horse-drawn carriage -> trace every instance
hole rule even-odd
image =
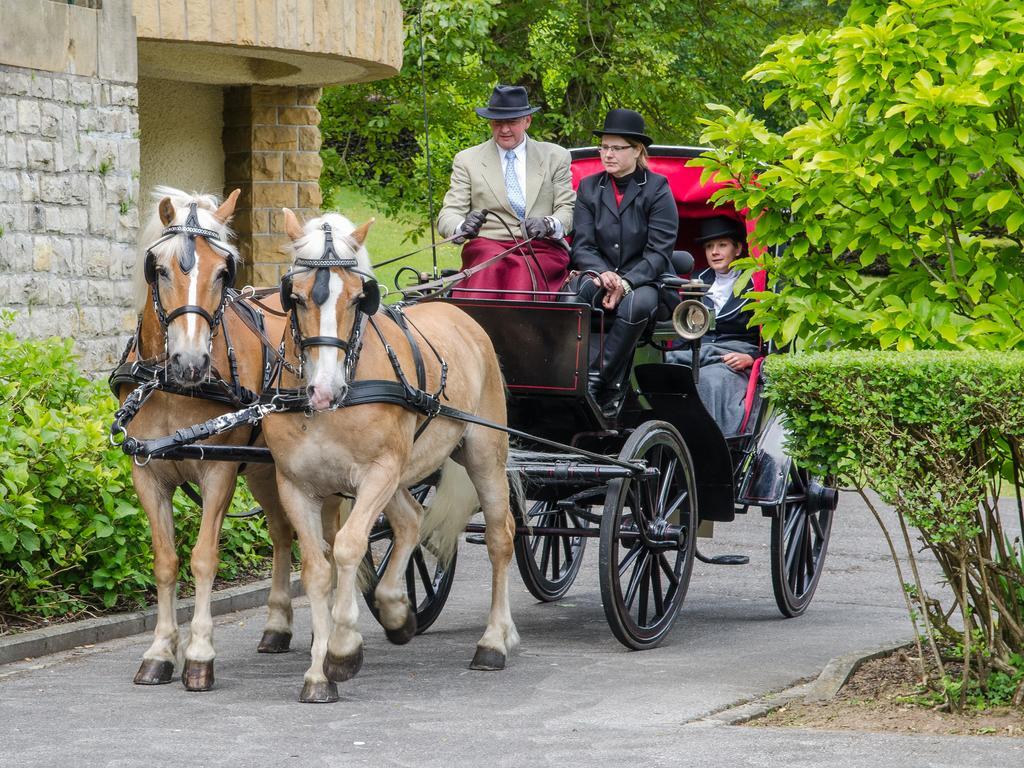
[[[453,299],[442,289],[418,301],[451,303],[472,317],[487,333],[501,362],[507,394],[507,427],[469,415],[469,423],[504,429],[518,440],[507,464],[516,529],[514,553],[525,586],[541,602],[562,598],[578,575],[588,539],[597,538],[601,599],[612,633],[630,649],[652,648],[661,642],[674,624],[688,588],[699,536],[711,536],[715,523],[724,523],[754,507],[770,518],[772,580],[777,605],[785,616],[799,616],[809,604],[822,571],[837,495],[794,464],[784,451],[782,422],[760,395],[759,370],[752,373],[741,433],[726,438],[702,405],[694,383],[699,370],[663,362],[669,344],[698,346],[709,317],[700,300],[706,287],[682,274],[664,278],[684,299],[680,310],[650,327],[634,355],[630,388],[620,409],[610,414],[596,403],[587,388],[588,359],[602,349],[603,317],[588,305],[562,301],[488,298],[476,299],[465,291]],[[270,389],[235,413],[159,439],[128,438],[122,446],[137,462],[164,459],[272,463],[269,448],[242,444],[213,445],[205,439],[274,414],[286,398]],[[425,540],[408,557],[403,588],[412,614],[404,628],[388,628],[389,635],[423,631],[436,619],[448,595],[456,567]],[[679,250],[693,250],[696,221],[719,212],[708,204],[713,186],[701,185],[698,170],[685,165],[699,150],[651,147],[651,168],[668,176],[680,213]],[[434,419],[463,418],[468,414],[440,403],[447,369],[442,363],[441,388],[434,396],[408,382],[383,336],[378,332],[406,395],[405,405]],[[373,335],[360,329],[360,311],[375,312],[365,279],[349,341],[322,335],[302,338],[293,310],[291,324],[295,350],[316,346],[349,352]],[[366,560],[382,579],[398,542],[389,517],[381,514],[372,527]],[[597,169],[595,150],[577,150],[572,159],[575,180]],[[323,253],[334,258],[304,264],[317,273],[345,263],[334,251],[328,226]],[[129,398],[114,431],[122,431],[142,404]],[[411,489],[418,501],[431,504],[432,480],[428,477]],[[139,383],[130,362],[123,366],[117,384]],[[158,291],[153,288],[153,304],[171,320],[181,309],[165,310]],[[162,667],[144,682],[166,682],[167,667]],[[303,700],[325,700],[326,692],[304,690]],[[372,611],[377,609],[373,585],[365,593]],[[465,528],[471,535],[485,532],[485,526],[472,523]],[[694,265],[683,256],[677,269],[690,272]],[[744,559],[726,556],[711,561],[734,564]],[[293,403],[302,400],[307,391],[292,390]],[[282,292],[288,310],[291,288]],[[264,352],[264,371],[273,366]],[[171,234],[188,233],[184,224]],[[212,330],[215,318],[204,310]],[[417,351],[415,368],[423,368]]]

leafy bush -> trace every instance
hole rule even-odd
[[[0,614],[32,618],[75,614],[96,609],[135,608],[144,605],[154,586],[148,520],[134,496],[129,458],[108,443],[107,431],[117,405],[103,383],[88,380],[76,367],[70,340],[19,341],[9,329],[12,315],[0,315]],[[270,548],[263,518],[229,519],[222,537],[221,575],[231,578],[263,565]],[[198,534],[201,512],[179,493],[174,502],[180,551],[189,552]],[[249,509],[253,504],[249,493],[236,494],[235,509]],[[181,578],[187,582],[187,557],[183,557]]]
[[[870,488],[895,509],[901,529],[893,536],[875,511],[900,569],[893,538],[900,540],[913,573],[907,591],[910,613],[922,621],[934,660],[944,679],[932,681],[952,706],[962,706],[967,700],[1021,704],[1024,693],[1024,553],[1020,535],[1011,539],[1004,526],[1004,512],[1024,526],[1021,492],[1024,481],[1024,353],[975,352],[848,352],[773,356],[767,361],[768,396],[787,413],[789,450],[797,460],[858,490],[874,511],[865,489]],[[908,526],[916,528],[924,545],[938,561],[952,595],[929,595],[921,581]],[[942,664],[951,658],[962,664],[962,678],[952,681]]]
[[[1024,155],[1024,6],[999,0],[854,0],[839,28],[784,37],[771,45],[746,77],[770,89],[764,103],[786,104],[801,124],[780,135],[748,111],[720,107],[717,119],[708,121],[702,139],[716,148],[701,164],[720,177],[736,181],[716,198],[760,213],[756,237],[762,246],[787,246],[762,258],[763,265],[786,281],[779,294],[763,294],[754,311],[766,334],[785,343],[796,337],[821,345],[893,349],[1024,348],[1024,334],[1019,319],[1024,311]],[[865,272],[884,277],[867,280]]]

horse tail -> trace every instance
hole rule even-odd
[[[480,505],[476,490],[465,468],[449,457],[442,466],[440,478],[432,501],[426,509],[421,526],[420,538],[445,567],[450,564],[461,536],[470,517],[479,509]]]

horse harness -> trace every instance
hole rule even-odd
[[[291,329],[299,359],[297,369],[284,359],[284,349],[274,350],[260,331],[265,361],[268,347],[278,361],[271,372],[266,362],[263,393],[247,404],[240,400],[241,409],[177,431],[173,435],[154,439],[128,438],[125,427],[152,391],[162,384],[158,376],[146,379],[131,393],[117,413],[111,428],[111,441],[115,443],[120,433],[122,450],[136,459],[150,459],[247,424],[254,425],[252,441],[263,418],[272,413],[310,411],[308,397],[304,388],[284,389],[279,386],[285,368],[302,380],[302,351],[315,346],[333,346],[346,352],[346,380],[350,384],[338,408],[366,404],[394,404],[427,417],[414,433],[414,440],[419,437],[434,418],[439,416],[502,431],[510,435],[640,473],[645,471],[643,466],[542,438],[443,404],[447,380],[448,365],[428,339],[405,314],[402,305],[380,306],[379,286],[373,277],[355,268],[359,265],[354,258],[342,258],[335,252],[330,224],[322,226],[325,236],[324,254],[318,259],[297,259],[295,263],[303,271],[317,269],[313,294],[314,301],[321,305],[329,296],[329,268],[336,266],[356,272],[363,277],[363,292],[358,301],[352,330],[347,341],[331,336],[301,337],[291,296],[291,282],[295,269],[283,276],[280,288],[282,307],[291,314]],[[372,328],[385,349],[397,380],[368,380],[354,381],[351,377],[361,352],[366,324]],[[378,310],[396,324],[403,332],[411,350],[416,374],[416,387],[410,383],[393,348],[382,331],[377,318]],[[419,345],[413,335],[413,329],[423,339],[440,365],[439,387],[435,393],[427,392],[425,368]],[[126,363],[134,338],[126,350],[121,364],[111,377],[112,389],[123,383],[137,383],[140,379],[132,373],[142,369],[141,363]],[[195,234],[207,236],[196,221],[192,231],[184,230],[189,224],[164,230],[165,235],[186,232],[193,243]],[[262,322],[262,315],[242,301],[238,306],[246,306]],[[147,279],[150,271],[150,250],[147,254]],[[212,320],[219,320],[223,310],[223,306]],[[279,385],[272,389],[268,387],[275,379]],[[503,252],[488,262],[507,255]],[[166,316],[172,319],[183,311]],[[154,291],[155,303],[159,302],[158,294]]]
[[[140,313],[135,332],[129,339],[118,365],[108,378],[108,385],[116,398],[122,385],[131,385],[135,388],[116,413],[110,436],[125,435],[127,426],[155,389],[167,393],[219,402],[234,408],[244,407],[258,402],[260,393],[271,384],[273,372],[268,353],[276,355],[276,351],[265,335],[265,322],[262,312],[249,304],[245,296],[232,288],[236,269],[234,254],[220,238],[218,232],[199,226],[196,203],[192,202],[185,224],[166,226],[159,238],[147,248],[144,269],[145,278],[150,287],[154,311],[164,333],[165,347],[163,354],[145,359],[129,360],[133,353],[140,353],[142,317]],[[195,239],[200,236],[205,238],[208,244],[226,256],[228,270],[220,303],[213,315],[199,305],[185,305],[166,313],[161,300],[157,282],[155,247],[181,234],[187,235],[185,245],[177,260],[183,274],[188,274],[195,266]],[[199,314],[210,326],[210,352],[214,338],[219,330],[223,331],[229,366],[229,378],[224,378],[216,369],[211,369],[211,378],[187,389],[180,386],[166,376],[168,326],[174,319],[187,314]],[[261,341],[261,361],[262,381],[258,393],[241,385],[236,352],[222,314],[229,306],[239,318]],[[258,423],[250,437],[249,444],[254,443],[259,433]]]
[[[184,224],[166,226],[158,239],[147,248],[144,266],[144,276],[150,287],[155,311],[162,328],[166,331],[170,323],[178,317],[188,314],[197,314],[207,321],[211,330],[211,340],[220,325],[220,320],[224,310],[229,288],[233,285],[236,272],[235,255],[228,245],[221,240],[218,232],[200,226],[197,211],[197,203],[193,201],[190,205],[189,214]],[[167,313],[164,308],[159,294],[156,256],[153,249],[173,238],[182,234],[186,235],[185,245],[177,260],[179,268],[183,274],[189,274],[196,264],[196,237],[202,236],[209,245],[227,257],[227,274],[220,304],[213,315],[201,306],[186,304]]]
[[[343,258],[335,251],[331,225],[325,222],[322,226],[325,238],[323,255],[316,259],[296,258],[295,265],[300,268],[286,273],[281,282],[281,301],[283,309],[291,311],[291,332],[299,358],[298,378],[302,379],[304,351],[312,347],[331,346],[345,351],[345,379],[349,384],[345,397],[338,407],[372,403],[386,403],[397,404],[425,415],[426,419],[417,429],[413,439],[418,438],[443,407],[440,402],[446,389],[448,365],[431,342],[406,316],[401,305],[381,306],[379,285],[372,276],[358,269],[358,261],[353,257]],[[359,274],[362,279],[362,294],[358,300],[351,331],[347,341],[334,336],[302,337],[291,293],[292,278],[297,272],[316,271],[311,297],[321,307],[329,298],[330,267],[339,267]],[[355,380],[354,375],[365,338],[366,325],[371,327],[383,346],[398,381],[378,380]],[[414,362],[416,385],[411,384],[403,369],[396,353],[381,330],[378,317],[382,314],[393,321],[402,331],[408,343]],[[308,397],[304,389],[283,389],[279,386],[264,393],[260,401],[282,411],[308,411]],[[413,334],[413,329],[425,343],[440,365],[440,380],[438,390],[432,394],[426,390],[426,371],[420,346]]]

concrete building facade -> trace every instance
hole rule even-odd
[[[275,283],[283,269],[281,206],[289,206],[309,217],[319,206],[320,142],[318,102],[322,85],[362,81],[394,75],[402,64],[402,18],[398,0],[21,0],[0,0],[0,308],[15,311],[15,330],[23,334],[72,336],[86,369],[97,373],[113,365],[136,318],[131,280],[141,257],[138,229],[152,209],[151,190],[157,184],[221,194],[242,188],[234,226],[245,265],[239,280],[259,284]]]

